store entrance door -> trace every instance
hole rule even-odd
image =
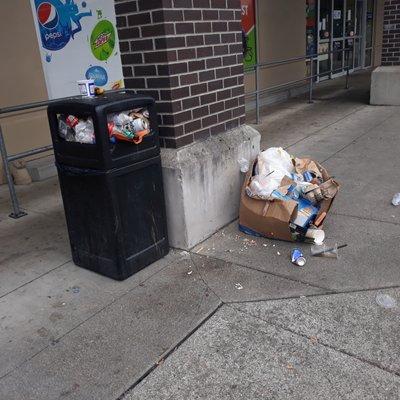
[[[333,0],[332,48],[334,52],[331,56],[332,58],[332,77],[340,76],[346,73],[347,69],[351,71],[361,67],[361,53],[363,34],[363,23],[365,0]]]
[[[332,78],[346,74],[347,68],[351,71],[363,67],[364,63],[363,58],[363,48],[365,48],[365,33],[367,0],[320,0],[318,11],[318,28],[319,32],[318,37],[318,71],[320,75],[320,80]]]

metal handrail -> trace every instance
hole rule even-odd
[[[346,79],[345,88],[348,89],[349,85],[350,67],[348,63],[349,57],[346,57],[346,53],[353,51],[353,48],[344,48],[341,49],[301,56],[278,60],[270,62],[257,63],[252,66],[244,68],[244,73],[255,72],[255,84],[256,88],[254,91],[245,93],[245,97],[256,96],[256,124],[260,124],[260,94],[270,91],[278,90],[304,81],[309,81],[309,91],[308,102],[313,103],[313,92],[314,80],[325,75],[330,75],[338,71],[345,71],[346,75]],[[310,60],[310,74],[300,79],[261,89],[259,87],[259,70],[285,65],[305,60]],[[336,53],[345,53],[345,61],[347,58],[347,65],[341,68],[336,69],[332,69],[332,62],[330,70],[322,73],[314,74],[313,69],[314,60],[321,56],[334,54]]]
[[[52,150],[54,146],[49,145],[29,150],[12,155],[8,155],[2,130],[1,123],[0,126],[0,155],[3,161],[4,171],[8,186],[13,210],[9,216],[12,218],[16,219],[28,214],[25,211],[21,210],[15,189],[13,179],[10,171],[9,164],[12,161],[41,153]],[[24,104],[0,108],[0,119],[2,114],[10,114],[21,111],[46,107],[51,104],[63,100],[79,99],[83,96],[70,96],[67,97],[49,100],[33,102]],[[110,90],[105,93],[114,93],[121,92],[134,93],[135,91],[131,89],[118,89],[116,90]]]
[[[309,80],[309,103],[313,103],[313,91],[314,79],[326,75],[334,73],[333,72],[346,69],[346,89],[349,89],[349,83],[350,67],[347,61],[347,66],[333,71],[332,64],[330,70],[322,73],[313,74],[313,61],[320,56],[353,51],[353,49],[347,48],[342,49],[290,58],[269,62],[258,63],[253,66],[245,68],[245,72],[255,71],[256,91],[245,93],[247,97],[256,95],[256,123],[259,124],[260,120],[260,94],[270,91],[278,90],[303,81]],[[262,89],[259,88],[259,73],[260,69],[275,67],[301,61],[310,59],[310,74],[304,78]],[[9,162],[29,156],[45,152],[53,149],[52,145],[41,147],[9,156],[6,147],[0,123],[0,155],[2,156],[5,175],[9,189],[13,211],[10,215],[11,218],[19,218],[27,214],[20,208],[9,166]],[[80,98],[80,96],[73,96],[50,100],[34,102],[30,103],[1,108],[0,115],[13,113],[30,109],[34,109],[48,106],[48,105],[61,100]],[[131,89],[119,89],[106,92],[136,92]]]

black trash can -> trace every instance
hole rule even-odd
[[[120,93],[113,93],[97,98],[73,99],[54,103],[48,107],[48,114],[72,252],[74,263],[80,266],[118,280],[124,279],[167,254],[169,249],[168,242],[156,111],[152,97]],[[117,139],[109,133],[114,131],[114,122],[126,119],[130,121],[138,113],[147,114],[140,123],[147,122],[147,130],[139,131],[146,135],[134,138],[141,143]],[[78,134],[82,133],[77,129],[79,122],[86,128],[84,135],[79,137],[84,143],[78,141]],[[133,132],[133,122],[127,122],[132,129],[129,134]],[[65,122],[68,128],[65,134]]]

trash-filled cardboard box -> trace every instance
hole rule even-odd
[[[239,229],[248,234],[289,241],[317,241],[316,234],[323,233],[322,228],[324,220],[339,189],[339,183],[331,177],[327,170],[314,160],[294,158],[280,148],[271,148],[261,153],[250,167],[244,182],[241,195],[239,218]]]

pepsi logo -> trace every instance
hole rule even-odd
[[[48,2],[43,2],[38,6],[37,11],[37,15],[39,23],[45,28],[47,29],[51,29],[55,28],[58,24],[59,20],[59,18],[57,10],[55,6]]]

